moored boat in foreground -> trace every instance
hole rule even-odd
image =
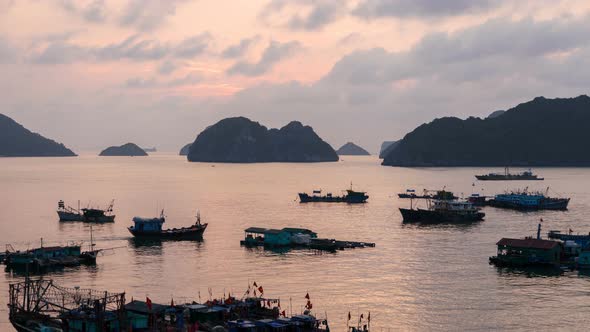
[[[168,229],[162,229],[162,226],[165,222],[165,217],[164,212],[162,209],[160,216],[155,218],[149,218],[133,217],[134,226],[128,227],[129,232],[134,236],[138,238],[165,239],[180,239],[184,240],[197,239],[201,238],[208,225],[207,223],[202,224],[199,211],[197,214],[195,224],[187,227]]]
[[[453,200],[429,200],[428,203],[427,209],[414,208],[412,205],[410,208],[399,208],[403,218],[403,222],[445,223],[449,222],[451,223],[470,222],[483,220],[485,213],[481,212],[479,208],[476,207],[471,203],[467,201]]]
[[[540,266],[559,267],[564,259],[564,247],[563,242],[558,241],[541,239],[540,235],[541,231],[541,224],[538,224],[537,238],[529,237],[525,237],[524,239],[504,238],[497,242],[497,255],[489,258],[489,263],[501,267],[517,267]]]

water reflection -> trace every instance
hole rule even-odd
[[[547,266],[549,267],[495,267],[496,270],[499,276],[511,276],[520,275],[524,276],[528,278],[541,277],[557,277],[563,275],[565,271],[557,267],[553,267]]]
[[[482,224],[486,220],[481,220],[479,221],[453,222],[402,222],[402,228],[410,228],[408,229],[414,228],[431,229],[454,230],[469,230],[473,228]]]

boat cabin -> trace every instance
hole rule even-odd
[[[133,229],[140,232],[153,232],[157,233],[162,231],[162,226],[165,221],[165,217],[153,218],[145,218],[135,217],[132,219],[134,223]]]
[[[534,264],[559,265],[563,249],[561,244],[556,241],[546,240],[529,237],[524,239],[519,239],[503,238],[497,242],[497,250],[498,258],[502,258],[513,262],[511,263]]]
[[[261,245],[274,247],[287,246],[291,246],[297,244],[296,239],[299,236],[304,235],[310,238],[317,238],[317,234],[309,229],[297,228],[291,228],[289,227],[281,229],[270,229],[258,227],[250,227],[245,230],[245,239],[242,244],[249,245]]]

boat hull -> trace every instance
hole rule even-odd
[[[164,230],[157,232],[153,232],[139,231],[130,226],[128,229],[129,231],[134,237],[142,239],[161,239],[180,240],[184,240],[201,239],[206,229],[208,224],[205,223],[199,226],[196,226],[178,229]]]
[[[541,199],[538,203],[530,205],[512,201],[505,201],[493,199],[489,200],[486,204],[493,207],[510,209],[521,210],[566,210],[570,200],[569,198],[553,198],[551,199]]]
[[[300,193],[299,196],[301,203],[320,202],[333,203],[348,203],[352,204],[361,203],[365,203],[369,197],[368,195],[356,196],[309,196],[308,194]]]
[[[447,213],[435,211],[419,209],[411,209],[399,208],[403,218],[403,222],[412,222],[435,223],[453,223],[470,222],[479,221],[483,220],[485,213],[481,212],[472,213],[468,214],[461,214]]]
[[[533,181],[538,180],[536,181],[544,180],[544,178],[540,178],[536,176],[511,175],[475,175],[476,179],[482,181],[505,181],[522,180]]]
[[[84,221],[84,217],[82,214],[69,212],[61,211],[57,211],[57,213],[59,217],[59,221]]]
[[[559,265],[552,262],[549,262],[536,259],[533,257],[526,256],[512,257],[493,256],[489,258],[489,263],[498,267],[556,267]]]

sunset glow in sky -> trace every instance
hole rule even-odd
[[[175,151],[195,138],[202,129],[226,116],[243,115],[270,127],[280,127],[294,119],[310,125],[335,148],[351,140],[376,153],[382,140],[398,139],[421,123],[443,116],[484,116],[498,109],[511,107],[540,95],[548,97],[571,97],[587,93],[590,80],[590,4],[586,1],[447,0],[251,0],[245,1],[173,0],[0,0],[0,111],[29,128],[77,150],[94,150],[128,141]]]

